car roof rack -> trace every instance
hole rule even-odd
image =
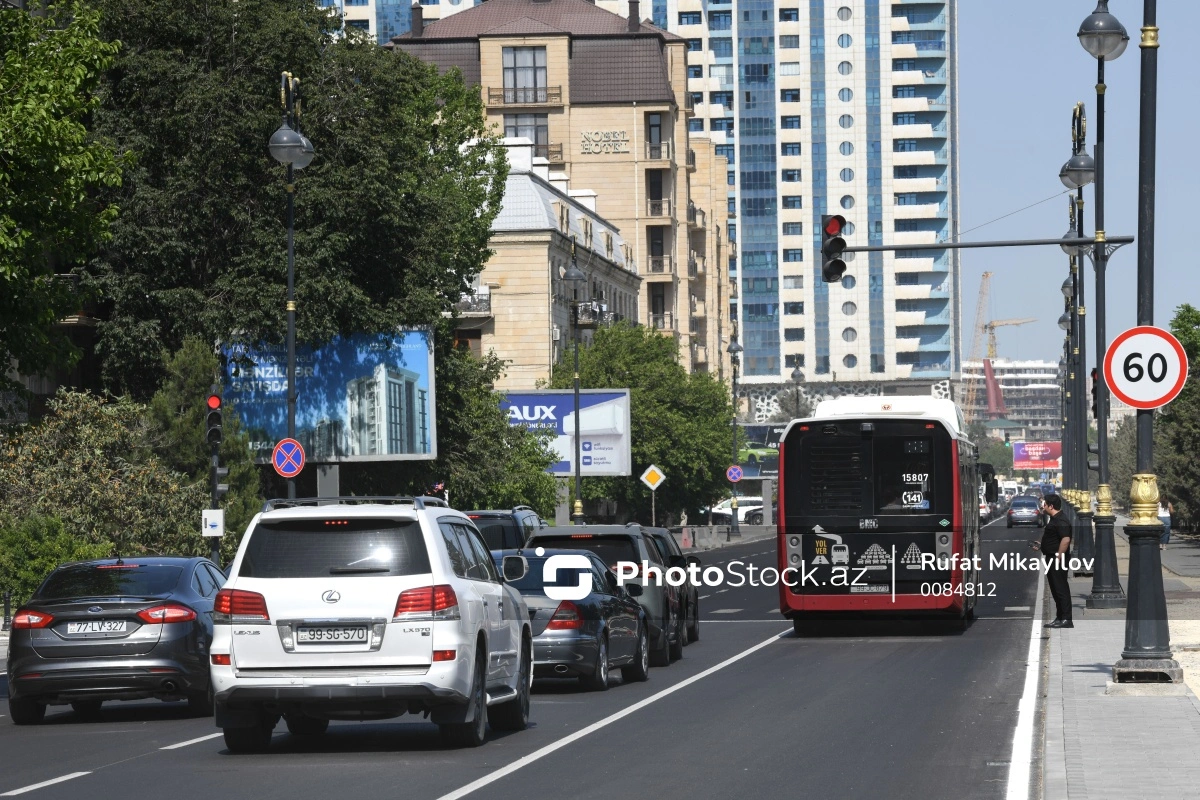
[[[334,497],[300,498],[290,499],[286,498],[269,500],[263,503],[262,512],[267,512],[279,509],[306,506],[376,504],[412,505],[418,510],[425,510],[427,506],[449,508],[448,502],[441,498],[426,496],[338,496]]]

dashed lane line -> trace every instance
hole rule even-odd
[[[217,738],[223,735],[222,731],[208,735],[196,738],[167,746],[161,747],[160,750],[172,750],[177,749],[205,741]]]
[[[1031,606],[1006,606],[1003,610],[1007,612],[1026,612],[1031,611]]]
[[[744,609],[738,608],[728,608],[724,609],[715,610],[709,613],[716,614],[731,614],[740,612]]]
[[[0,797],[15,796],[80,777],[90,774],[90,771],[72,773],[45,781],[23,787],[0,794]]]

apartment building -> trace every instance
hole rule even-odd
[[[491,0],[426,24],[423,5],[412,6],[412,30],[393,39],[390,46],[445,69],[459,68],[469,84],[478,85],[492,129],[508,138],[525,138],[533,142],[535,156],[549,163],[548,181],[566,181],[595,191],[596,214],[614,227],[630,250],[641,280],[635,320],[676,339],[681,360],[689,369],[726,373],[723,337],[728,338],[727,227],[727,200],[722,196],[728,168],[707,134],[690,139],[685,40],[642,21],[638,0],[626,3],[618,15],[585,0]]]
[[[320,7],[334,10],[342,16],[344,27],[361,31],[371,36],[380,44],[386,44],[395,36],[401,35],[410,29],[411,13],[409,8],[410,0],[317,0]]]
[[[1062,389],[1063,379],[1057,362],[1034,360],[1013,360],[1000,358],[991,361],[993,372],[1002,394],[1007,411],[1005,418],[1010,423],[1019,427],[1006,426],[1013,437],[1039,441],[1061,439],[1062,427]],[[965,361],[962,366],[960,390],[956,397],[968,419],[988,422],[987,394],[982,361]],[[996,428],[999,438],[1003,438],[1005,428]]]

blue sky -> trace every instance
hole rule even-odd
[[[1057,173],[1070,154],[1070,118],[1075,102],[1084,101],[1088,116],[1088,152],[1094,153],[1096,63],[1077,42],[1078,25],[1095,7],[1094,0],[959,0],[959,46],[961,230],[965,232],[1063,191]],[[1159,0],[1158,112],[1155,249],[1155,324],[1166,328],[1178,303],[1200,304],[1199,241],[1189,245],[1187,237],[1200,235],[1200,215],[1195,212],[1200,184],[1200,48],[1188,36],[1200,28],[1200,3],[1181,0]],[[1037,323],[997,329],[999,357],[1058,360],[1064,337],[1056,322],[1062,311],[1061,283],[1068,273],[1068,258],[1057,248],[1005,248],[962,251],[963,355],[970,348],[981,273],[993,272],[987,310],[988,319],[1036,317]],[[1142,8],[1139,0],[1111,0],[1110,9],[1130,32],[1131,44],[1119,59],[1106,63],[1106,158],[1105,229],[1110,236],[1137,234],[1138,144]],[[1068,195],[1063,195],[963,235],[963,241],[1060,237],[1068,229]],[[1137,243],[1121,248],[1108,264],[1108,340],[1135,323]],[[1086,233],[1095,231],[1092,187],[1085,190]],[[1087,316],[1094,316],[1094,274],[1087,264]],[[1088,363],[1094,363],[1094,343],[1089,343]],[[1095,332],[1089,320],[1089,341]]]

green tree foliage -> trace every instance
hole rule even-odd
[[[1155,456],[1160,493],[1166,496],[1175,507],[1175,519],[1192,520],[1200,515],[1200,462],[1196,461],[1200,449],[1200,389],[1194,376],[1185,385],[1180,395],[1155,416]],[[1200,310],[1188,304],[1182,304],[1178,308],[1169,328],[1183,346],[1191,365],[1200,365]]]
[[[99,77],[110,65],[119,45],[98,39],[99,14],[78,2],[66,2],[20,12],[0,11],[0,365],[14,363],[20,372],[38,373],[69,360],[72,349],[63,332],[55,328],[56,321],[77,310],[79,301],[70,282],[54,278],[54,273],[69,273],[103,238],[116,210],[111,204],[93,201],[96,187],[119,185],[121,164],[110,147],[90,136],[85,123],[97,100],[95,93]],[[0,389],[11,384],[0,369]]]
[[[85,543],[103,546],[113,554],[165,553],[175,555],[197,554],[205,550],[199,534],[200,510],[206,505],[204,486],[167,467],[153,451],[153,430],[148,421],[145,407],[124,399],[107,401],[92,395],[61,390],[49,404],[49,413],[38,425],[18,428],[0,443],[0,514],[23,520],[35,515],[58,517],[67,533]]]
[[[1129,511],[1129,495],[1133,476],[1136,472],[1136,417],[1131,416],[1123,418],[1110,437],[1109,458],[1111,489],[1114,505]]]
[[[793,387],[782,394],[779,399],[780,409],[771,418],[768,422],[776,423],[789,422],[793,419],[798,419],[810,416],[813,411],[813,406],[798,387]]]
[[[0,517],[0,590],[11,591],[15,604],[23,603],[29,599],[45,577],[59,565],[66,562],[101,558],[110,555],[110,545],[86,542],[71,534],[57,518],[38,515],[21,518],[9,516]]]
[[[190,336],[177,353],[164,355],[166,379],[149,404],[149,417],[155,429],[154,449],[164,465],[206,487],[210,485],[211,448],[206,439],[206,399],[213,384],[217,384],[219,361],[212,347]],[[248,436],[240,430],[238,415],[226,405],[223,415],[224,438],[219,450],[221,464],[230,470],[225,482],[231,488],[220,504],[225,510],[226,537],[222,547],[232,555],[251,518],[261,509],[260,474],[249,448]]]
[[[728,389],[709,373],[688,374],[678,361],[678,346],[673,339],[648,328],[622,323],[597,329],[591,346],[580,352],[581,388],[627,388],[631,390],[632,477],[625,478],[590,478],[583,481],[584,499],[612,499],[639,520],[650,520],[651,493],[637,477],[653,462],[667,477],[658,490],[657,506],[660,511],[690,509],[708,505],[727,493],[724,471],[730,459],[732,410]],[[574,367],[565,361],[555,368],[551,385],[555,388],[572,388]]]
[[[459,299],[486,260],[490,225],[499,207],[507,166],[500,144],[488,135],[478,90],[464,86],[458,72],[440,76],[436,67],[381,48],[362,37],[331,35],[329,11],[309,0],[95,0],[104,13],[104,33],[124,45],[106,81],[104,102],[96,114],[97,130],[139,157],[123,186],[109,197],[123,209],[111,239],[94,268],[94,279],[112,310],[99,329],[104,373],[111,390],[149,399],[163,374],[160,352],[178,350],[189,334],[206,341],[224,341],[235,335],[254,341],[282,341],[286,325],[286,171],[269,156],[266,143],[280,123],[279,72],[285,68],[302,80],[302,129],[315,145],[316,159],[296,176],[295,251],[299,341],[317,344],[337,333],[392,331],[399,324],[430,324]]]

